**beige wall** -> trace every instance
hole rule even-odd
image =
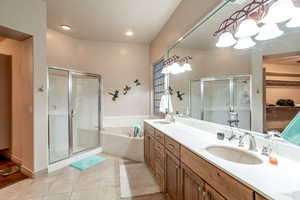
[[[12,129],[10,133],[12,137],[11,152],[12,159],[17,162],[23,163],[27,163],[26,165],[33,162],[33,143],[32,139],[33,125],[33,116],[32,112],[33,102],[33,97],[32,93],[33,89],[32,70],[32,38],[21,42],[19,41],[8,39],[3,39],[0,43],[0,52],[4,54],[12,56],[12,96],[11,100],[12,110]]]
[[[45,88],[47,84],[46,55],[46,33],[47,29],[46,20],[46,2],[39,0],[28,0],[24,1],[18,0],[1,0],[0,13],[0,25],[25,33],[33,36],[33,47],[28,46],[30,53],[33,53],[32,61],[33,65],[33,90],[29,96],[33,94],[33,100],[34,104],[33,107],[29,106],[27,108],[27,112],[33,112],[34,114],[33,132],[32,132],[22,136],[25,145],[22,154],[24,155],[23,166],[33,173],[47,168],[48,159],[47,152],[47,96],[46,92],[38,92],[38,88],[43,87]],[[26,60],[26,63],[30,64],[31,60]]]
[[[11,57],[6,55],[0,54],[0,150],[5,149],[10,147],[11,139],[11,127],[12,105],[11,107],[12,92],[11,87],[12,89],[12,76],[11,69],[12,71],[11,64]]]
[[[118,43],[108,42],[101,42],[81,40],[75,39],[52,30],[48,30],[47,39],[47,58],[49,66],[57,66],[66,68],[70,68],[86,72],[101,74],[103,79],[103,111],[104,117],[119,116],[145,116],[149,115],[149,92],[150,88],[149,81],[149,49],[147,45],[139,44]],[[113,92],[116,88],[121,91],[120,98],[114,103],[108,92]],[[125,97],[122,93],[122,88],[127,84],[132,87],[132,88]],[[136,87],[133,82],[135,79],[139,79],[141,83],[141,87]]]
[[[157,62],[165,53],[168,47],[173,44],[196,24],[199,20],[205,16],[212,10],[220,3],[223,2],[220,0],[182,0],[182,1],[175,11],[156,37],[151,43],[150,48],[150,62],[153,63]]]

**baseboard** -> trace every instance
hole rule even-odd
[[[22,165],[20,170],[21,170],[22,173],[27,176],[31,178],[34,178],[34,174],[32,170],[29,169],[23,165]]]

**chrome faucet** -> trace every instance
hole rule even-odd
[[[258,151],[257,148],[256,140],[254,134],[253,134],[250,132],[244,132],[244,135],[240,136],[239,139],[239,146],[242,147],[244,146],[244,137],[247,136],[249,137],[249,150],[252,151],[256,151],[254,152]]]

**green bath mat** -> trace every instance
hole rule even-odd
[[[89,157],[88,157],[79,161],[72,163],[71,166],[81,171],[85,170],[97,164],[106,160],[106,158],[94,155]]]

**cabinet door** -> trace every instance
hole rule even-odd
[[[181,185],[180,183],[181,191],[181,200],[204,200],[204,186],[205,184],[203,180],[198,176],[191,171],[188,167],[183,164],[182,163],[181,170]]]
[[[205,187],[205,196],[204,200],[227,200],[213,189],[213,188],[206,184]]]
[[[179,193],[180,189],[179,185],[180,181],[180,165],[179,161],[176,157],[166,150],[165,162],[166,164],[165,170],[166,180],[166,194],[167,200],[179,200]]]
[[[255,200],[267,200],[267,199],[260,195],[256,193],[255,194]]]
[[[150,136],[149,143],[149,162],[150,166],[154,173],[155,171],[155,140],[151,137]]]
[[[144,139],[144,159],[146,164],[150,167],[150,139],[151,139],[149,135],[145,132]]]

